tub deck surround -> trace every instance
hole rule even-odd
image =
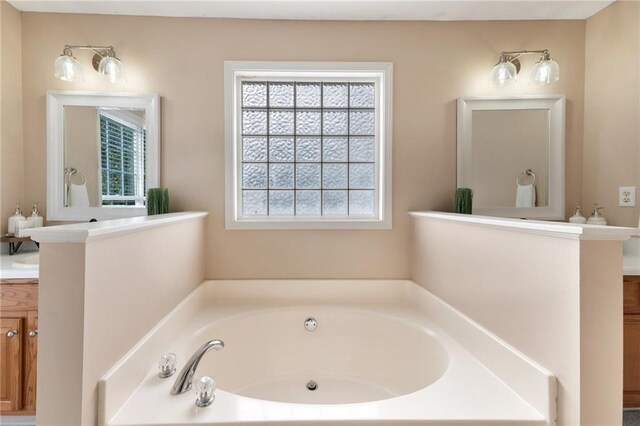
[[[535,233],[543,235],[582,240],[600,240],[613,241],[617,240],[624,241],[635,236],[640,236],[640,228],[606,226],[535,220],[506,218],[486,216],[439,212],[425,212],[415,211],[408,214],[416,219],[429,219],[463,223],[472,225],[517,232]]]
[[[25,234],[29,236],[34,240],[40,243],[84,243],[125,234],[152,229],[158,227],[200,218],[207,216],[208,212],[180,212],[149,216],[143,216],[94,222],[84,222],[55,226],[28,229]]]
[[[103,376],[99,384],[99,425],[275,424],[316,424],[322,422],[341,424],[405,424],[490,425],[503,424],[536,425],[552,424],[555,417],[555,378],[547,371],[411,281],[335,280],[294,280],[254,281],[205,281],[187,297]],[[194,390],[174,397],[168,393],[176,377],[161,379],[157,377],[157,361],[162,354],[171,351],[177,353],[179,370],[198,346],[215,337],[226,341],[224,350],[204,355],[195,377],[206,375],[218,376],[218,388],[214,404],[207,408],[196,408]],[[396,390],[382,389],[375,394],[351,394],[329,384],[323,372],[340,376],[340,365],[321,365],[324,361],[338,357],[355,377],[363,368],[391,371],[386,378]],[[278,384],[262,386],[259,382],[271,375],[285,374],[288,369],[301,388],[281,389]],[[309,315],[318,320],[318,329],[313,332],[304,331],[303,322]],[[303,387],[309,379],[319,383],[318,391],[310,392]],[[254,375],[256,386],[240,386]],[[273,345],[261,345],[262,339],[273,340]],[[491,361],[495,368],[489,369],[482,359]],[[356,356],[365,346],[369,355]],[[428,359],[423,365],[415,365],[416,359]],[[261,346],[249,351],[253,340]],[[323,386],[330,387],[329,392],[322,394]]]

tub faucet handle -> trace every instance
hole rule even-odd
[[[161,378],[167,378],[173,375],[176,371],[177,358],[175,353],[167,353],[161,357],[160,361],[158,366],[159,370],[158,376]]]
[[[212,377],[207,376],[203,376],[196,384],[196,390],[197,398],[195,404],[199,407],[208,407],[214,402],[215,398],[216,382]]]

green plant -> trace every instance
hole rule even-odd
[[[167,188],[149,188],[147,196],[147,209],[148,215],[164,214],[169,212],[169,194]]]
[[[470,188],[457,188],[455,194],[455,213],[472,214],[472,205],[473,193]]]

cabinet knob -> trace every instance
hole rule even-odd
[[[34,329],[34,330],[29,331],[28,336],[31,337],[36,337],[38,334],[38,329]]]
[[[9,338],[11,338],[18,334],[18,330],[11,330],[7,332],[6,335]]]

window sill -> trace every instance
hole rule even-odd
[[[293,220],[289,218],[277,219],[271,218],[267,220],[257,219],[244,219],[228,220],[226,223],[226,230],[280,230],[284,229],[295,230],[334,229],[346,230],[350,229],[354,230],[369,229],[392,229],[391,217],[385,220],[377,219],[342,219],[338,218],[334,219],[310,220],[298,219]]]

